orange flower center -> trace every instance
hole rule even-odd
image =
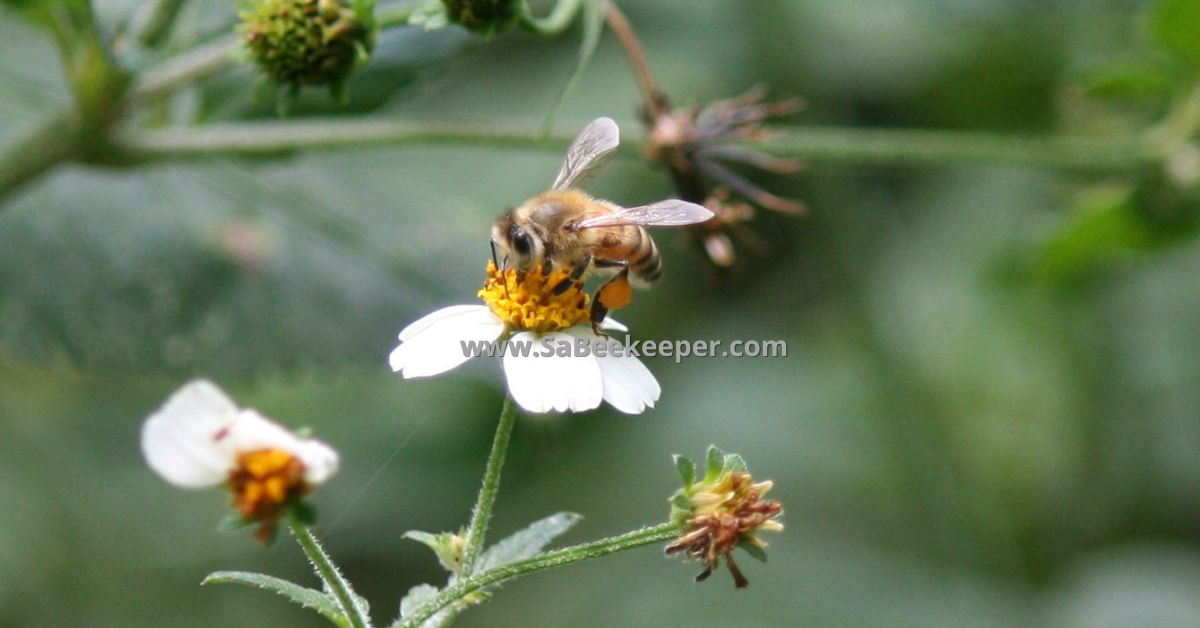
[[[234,495],[234,506],[244,519],[260,522],[260,527],[255,536],[261,540],[269,540],[277,521],[291,502],[309,491],[311,487],[303,481],[304,467],[300,460],[287,451],[276,449],[266,449],[240,453],[237,457],[237,467],[230,475],[228,484]]]
[[[485,283],[478,295],[504,323],[510,332],[519,331],[532,331],[538,334],[566,329],[590,320],[589,297],[576,285],[571,285],[569,270],[553,270],[545,276],[540,266],[524,273],[512,268],[500,270],[489,260]]]

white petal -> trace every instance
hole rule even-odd
[[[305,480],[313,484],[321,484],[337,471],[339,460],[337,452],[325,443],[315,439],[300,438],[294,432],[250,409],[244,409],[238,415],[237,420],[228,432],[228,444],[237,452],[247,452],[265,449],[278,449],[288,452],[300,460],[305,470]]]
[[[597,326],[602,329],[611,330],[624,332],[628,332],[628,327],[610,317],[607,317]]]
[[[186,385],[172,395],[161,409],[149,417],[142,428],[141,443],[143,453],[150,467],[168,482],[186,488],[196,488],[214,486],[224,481],[234,465],[234,455],[221,438],[235,421],[238,411],[233,401],[212,383],[204,380],[196,380]]]
[[[305,480],[311,484],[322,484],[338,470],[340,462],[338,452],[324,442],[314,439],[308,439],[304,444],[303,449],[297,453],[305,468]]]
[[[512,341],[525,341],[534,343],[530,356],[520,357],[509,354],[504,356],[503,364],[510,394],[516,403],[529,412],[570,411],[579,412],[596,408],[603,399],[603,382],[599,366],[594,356],[589,355],[585,357],[542,356],[537,354],[547,351],[541,344],[544,338],[551,338],[551,346],[557,346],[558,341],[573,342],[574,337],[564,332],[552,332],[540,337],[530,332],[521,332],[513,336]]]
[[[401,343],[389,356],[391,368],[406,378],[425,377],[441,374],[460,365],[470,357],[462,346],[461,342],[497,340],[504,330],[504,325],[490,310],[486,305],[459,305],[439,310],[411,324],[400,333]]]
[[[597,359],[603,378],[603,399],[618,410],[628,414],[640,414],[648,408],[652,408],[660,396],[661,388],[656,379],[646,366],[636,357],[624,355],[618,357],[609,355]]]
[[[487,309],[486,305],[473,304],[449,306],[435,311],[410,324],[399,333],[399,340],[403,342],[408,340],[427,328],[436,324],[445,319],[453,318],[462,314],[472,312],[482,308]]]
[[[254,409],[244,409],[239,411],[235,422],[227,431],[226,442],[235,452],[242,453],[266,449],[279,449],[295,454],[300,448],[303,441],[293,432],[281,425],[265,417]]]

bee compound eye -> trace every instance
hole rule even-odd
[[[527,258],[531,255],[533,248],[533,243],[531,238],[528,233],[518,226],[514,225],[510,230],[509,236],[512,248],[517,255],[523,258]]]

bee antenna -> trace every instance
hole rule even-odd
[[[496,247],[496,243],[493,239],[489,241],[491,249],[492,259],[495,267],[498,271],[502,269],[497,253]],[[504,287],[506,297],[511,300],[511,297],[508,292],[508,282],[505,278]],[[507,256],[505,259],[505,264],[507,261]]]

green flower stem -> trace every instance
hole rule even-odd
[[[232,66],[236,60],[234,52],[241,43],[241,38],[233,34],[196,47],[165,62],[161,65],[142,74],[126,96],[127,102],[136,102],[145,101],[164,96]]]
[[[916,164],[994,163],[1073,170],[1121,171],[1161,159],[1161,154],[1139,136],[1100,138],[1057,136],[1034,137],[951,131],[930,130],[794,127],[782,129],[762,145],[765,149],[781,156],[796,157],[816,161],[860,163]]]
[[[5,198],[23,185],[41,176],[60,163],[77,158],[79,149],[78,142],[71,121],[71,114],[64,112],[47,119],[6,144],[0,151],[0,210],[6,207]]]
[[[1084,137],[1026,137],[950,131],[844,128],[832,127],[777,128],[774,136],[760,146],[774,154],[816,161],[850,163],[929,164],[993,163],[1072,170],[1122,171],[1163,158],[1160,152],[1139,137],[1092,138]],[[171,159],[229,155],[269,156],[296,150],[340,149],[359,146],[418,144],[455,144],[560,150],[570,142],[572,133],[553,133],[544,142],[536,129],[516,125],[445,121],[354,120],[350,121],[313,120],[213,125],[198,129],[120,130],[111,135],[111,142],[133,159]],[[620,151],[628,156],[640,155],[641,145],[637,138],[624,138]],[[563,127],[577,130],[582,123]]]
[[[585,0],[559,0],[545,18],[538,18],[526,13],[521,16],[520,25],[526,30],[542,36],[554,36],[560,34],[569,27],[582,7]]]
[[[487,463],[482,486],[467,529],[461,564],[462,574],[471,574],[476,560],[482,551],[493,505],[498,491],[501,472],[505,459],[508,446],[518,412],[510,394],[506,396]]]
[[[157,47],[169,35],[173,27],[177,16],[183,6],[189,0],[154,0],[145,4],[138,15],[134,30],[134,35],[137,41],[146,47]]]
[[[668,522],[645,528],[617,536],[547,552],[531,558],[515,562],[482,572],[461,580],[442,591],[432,600],[411,615],[393,624],[388,628],[417,628],[436,613],[487,586],[534,572],[603,556],[646,545],[668,541],[677,537],[680,530],[676,525]]]
[[[298,150],[339,149],[386,145],[438,145],[453,144],[494,146],[508,148],[527,148],[542,147],[559,152],[568,145],[573,135],[561,132],[542,142],[533,127],[446,121],[353,120],[349,121],[309,120],[305,121],[276,121],[214,125],[193,129],[140,130],[136,129],[115,130],[110,140],[128,159],[148,160],[208,157],[222,155],[271,156]]]
[[[312,534],[308,527],[293,514],[288,517],[288,524],[293,534],[325,584],[337,600],[351,628],[371,628],[370,620],[355,601],[356,596],[348,583]]]

